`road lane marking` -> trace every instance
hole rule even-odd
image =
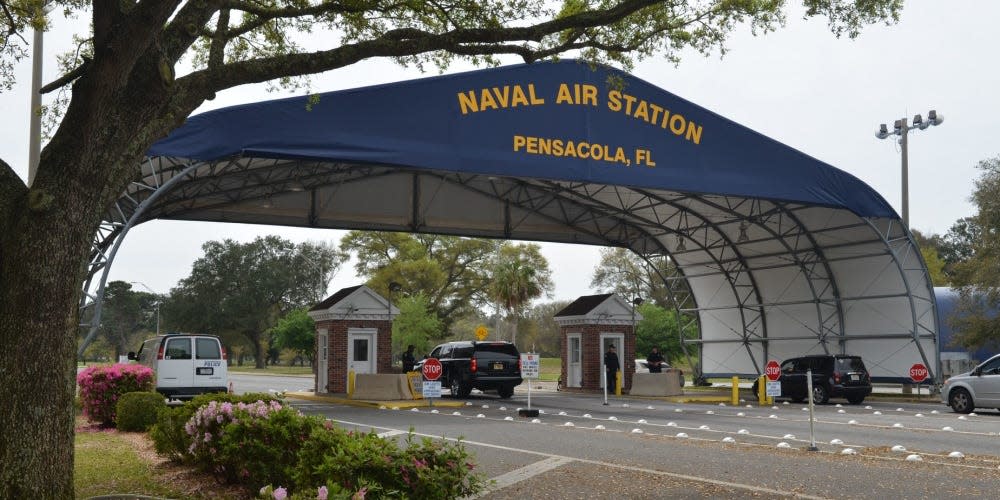
[[[496,477],[492,478],[493,484],[477,495],[465,498],[472,499],[479,498],[540,474],[544,473],[574,461],[572,458],[566,457],[551,456],[545,459],[514,470]]]
[[[398,435],[407,434],[407,432],[400,430],[393,429],[393,430],[386,431],[378,434],[376,435],[381,438],[386,438]]]

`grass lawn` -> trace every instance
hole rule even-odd
[[[306,375],[313,376],[313,371],[310,366],[290,366],[280,365],[276,366],[272,365],[262,369],[256,369],[253,364],[247,364],[243,366],[230,365],[228,369],[230,372],[241,373],[248,373],[260,375],[288,375],[299,376]]]
[[[119,432],[113,429],[103,430],[90,426],[81,417],[77,422],[75,437],[74,490],[77,498],[111,495],[142,495],[154,497],[177,499],[227,499],[252,498],[247,492],[234,487],[218,484],[212,476],[196,472],[189,468],[167,462],[156,455],[146,434]]]
[[[113,494],[137,494],[173,498],[181,498],[180,491],[156,482],[152,464],[140,458],[131,442],[113,431],[82,432],[78,429],[75,439],[75,456],[74,479],[75,494],[77,498],[88,498],[94,496]]]
[[[544,357],[540,359],[539,376],[539,380],[544,381],[557,382],[560,376],[561,370],[561,358],[546,358]]]

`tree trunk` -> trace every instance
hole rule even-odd
[[[19,217],[8,218],[0,237],[0,323],[0,400],[4,408],[0,417],[0,498],[70,498],[74,497],[73,478],[74,452],[74,402],[79,300],[82,264],[86,262],[94,224],[79,215],[74,215],[64,206],[47,210],[20,209]],[[73,204],[73,199],[62,199],[51,203]]]
[[[255,356],[255,369],[266,369],[266,356],[267,354],[264,349],[261,340],[262,340],[261,335],[256,332],[246,332],[245,334],[254,346]]]

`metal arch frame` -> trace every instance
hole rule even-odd
[[[791,255],[794,263],[798,266],[812,294],[817,316],[818,338],[825,352],[828,353],[825,332],[829,330],[821,305],[831,303],[831,301],[817,293],[814,265],[821,264],[827,276],[820,278],[828,284],[822,288],[830,289],[834,298],[832,304],[837,314],[840,338],[844,336],[843,313],[842,304],[838,299],[840,295],[837,281],[827,261],[822,256],[812,263],[800,258],[800,254],[807,252],[821,256],[821,250],[809,231],[798,217],[784,204],[771,202],[774,210],[762,210],[757,214],[752,213],[756,204],[759,210],[764,200],[743,198],[735,207],[727,207],[698,195],[701,203],[728,213],[741,217],[741,223],[748,221],[759,227],[772,236],[772,240],[777,242],[786,250],[785,255]],[[786,217],[792,221],[795,231],[778,232],[769,225],[768,221],[775,213],[781,217]],[[790,236],[797,238],[804,236],[809,243],[809,247],[802,249],[793,248],[787,241]],[[751,206],[748,214],[741,213],[735,208],[748,202]],[[768,357],[769,342],[765,340],[763,344],[764,356]],[[762,373],[762,366],[755,364],[759,373]],[[771,304],[761,304],[761,308],[771,306]],[[727,196],[723,198],[728,202],[732,199]],[[752,271],[761,268],[751,268]],[[765,329],[765,339],[768,334]],[[780,229],[781,222],[777,222]]]
[[[558,182],[507,177],[510,184],[506,189],[489,191],[471,184],[485,175],[413,170],[415,180],[422,176],[438,178],[533,213],[537,217],[568,226],[607,245],[627,247],[648,261],[647,255],[662,253],[672,256],[663,239],[667,234],[678,234],[705,252],[728,284],[738,303],[724,308],[739,309],[743,340],[719,340],[723,342],[743,342],[754,361],[749,349],[755,329],[761,328],[767,337],[765,307],[753,272],[758,268],[748,264],[747,258],[720,227],[737,221],[714,221],[683,201],[694,200],[706,207],[727,210],[747,222],[747,216],[703,197],[676,192],[677,198],[669,198],[670,191],[655,195],[620,186],[598,184]],[[159,158],[148,162],[150,168],[114,205],[96,235],[81,308],[85,310],[88,297],[96,304],[91,325],[91,331],[80,350],[81,354],[99,326],[104,288],[112,261],[126,233],[136,224],[156,217],[159,207],[188,203],[187,210],[204,210],[206,205],[196,206],[205,194],[229,193],[228,199],[208,205],[215,207],[307,188],[316,196],[314,188],[407,171],[405,167],[386,165],[347,165],[338,163],[243,159],[232,158],[215,162],[187,164]],[[734,204],[769,202],[800,230],[799,234],[778,233],[765,222],[755,223],[787,249],[808,282],[814,301],[817,305],[821,341],[828,330],[817,302],[834,305],[839,320],[841,349],[849,336],[844,333],[843,302],[876,296],[842,297],[824,250],[788,204],[743,197]],[[879,237],[867,243],[880,242],[891,257],[905,284],[905,293],[890,295],[909,298],[913,328],[909,335],[917,344],[923,359],[927,362],[919,331],[925,328],[917,318],[912,286],[895,245],[904,239],[912,250],[912,237],[907,230],[904,238],[891,238],[867,218],[863,223],[842,226],[848,228],[868,225]],[[699,312],[711,309],[699,307],[688,281],[692,277],[675,265],[676,275],[665,276],[657,270],[672,298],[679,322],[691,316],[692,322],[678,326],[681,338],[690,325],[702,322]],[[811,252],[825,269],[833,300],[819,300],[812,274],[816,268],[798,252]],[[609,189],[623,202],[623,189],[641,198],[636,202],[617,206],[594,197]],[[792,252],[787,237],[807,237],[811,247]],[[677,281],[685,284],[686,294],[694,309],[687,309],[677,299]],[[657,219],[636,216],[631,210],[645,203]],[[104,271],[95,297],[87,293],[98,270]],[[661,219],[656,205],[671,206],[676,211]],[[512,228],[509,207],[505,212],[505,232],[509,238]],[[749,281],[752,289],[745,297],[739,289],[741,281]],[[753,329],[745,311],[754,310],[758,325]],[[172,188],[188,177],[196,181],[180,190]],[[708,239],[714,233],[725,245],[717,246]],[[716,255],[719,248],[732,250],[734,256]],[[226,177],[233,172],[240,176],[232,186]],[[699,225],[684,224],[690,216],[702,221]],[[419,200],[414,198],[413,217],[418,217]],[[673,219],[677,228],[671,230],[665,224]],[[179,195],[163,204],[158,204],[171,195]],[[749,297],[755,297],[758,304],[748,304]],[[931,300],[935,322],[938,311]],[[931,286],[924,267],[925,284]],[[857,254],[839,259],[862,258]],[[846,245],[862,245],[866,242],[852,242]],[[832,231],[838,228],[824,228],[819,231]],[[410,229],[419,232],[418,223]]]
[[[81,323],[81,327],[85,328],[89,326],[89,331],[78,351],[77,356],[81,357],[99,330],[103,306],[105,288],[110,269],[119,248],[129,230],[141,221],[142,214],[156,202],[158,198],[187,176],[191,172],[199,168],[199,163],[193,163],[176,175],[162,184],[158,183],[150,195],[144,200],[138,204],[123,224],[119,222],[112,222],[116,230],[107,235],[102,239],[95,238],[95,254],[101,255],[103,259],[99,265],[92,264],[84,285],[84,300],[90,296],[87,291],[97,270],[101,270],[101,276],[96,293],[92,296],[94,312],[89,324]],[[117,202],[115,207],[124,218],[124,213]],[[109,252],[105,252],[110,241],[114,242]],[[89,304],[82,303],[81,310],[87,308]],[[158,179],[154,172],[154,178]]]
[[[909,250],[917,248],[910,231],[905,225],[900,225],[903,231],[903,238],[890,238],[893,222],[889,221],[884,233],[875,224],[870,218],[864,218],[866,222],[876,234],[880,236],[894,263],[904,285],[906,292],[905,296],[909,302],[912,324],[911,337],[928,371],[928,379],[935,384],[939,383],[931,366],[936,370],[940,365],[940,358],[939,349],[935,349],[936,353],[935,365],[931,365],[920,342],[921,338],[919,334],[920,325],[916,313],[916,307],[913,292],[907,272],[900,259],[892,240],[905,240]],[[922,272],[924,280],[928,287],[929,297],[933,298],[933,286],[922,256],[919,251],[915,253],[922,266]],[[934,324],[937,324],[937,314],[936,301],[930,300]],[[929,339],[937,345],[937,337],[933,335]]]
[[[658,200],[658,204],[672,206],[676,211],[676,217],[687,222],[688,213],[702,222],[702,226],[692,231],[690,225],[682,230],[679,225],[676,231],[679,236],[688,239],[713,260],[728,284],[738,306],[725,308],[738,310],[741,324],[741,339],[752,362],[756,365],[756,361],[751,349],[749,339],[752,331],[749,327],[752,322],[747,320],[746,310],[754,310],[756,319],[763,331],[767,331],[766,318],[761,307],[754,308],[746,306],[746,298],[751,294],[755,297],[757,304],[761,303],[760,289],[755,277],[748,266],[744,255],[721,228],[707,217],[689,207],[681,206],[679,200],[690,199],[700,199],[696,196],[684,195],[678,200],[672,200],[653,195],[643,190],[633,190],[638,194],[648,199]],[[737,269],[728,269],[707,243],[709,229],[713,230],[719,241],[724,241],[728,244],[722,247],[723,251],[728,250],[732,251],[739,266]],[[746,286],[738,282],[743,275],[750,283],[750,290],[746,297],[740,293],[739,286]],[[706,245],[692,237],[692,233],[704,229]],[[697,311],[703,310],[698,304],[697,298],[692,292],[692,297]],[[701,322],[700,313],[698,315],[700,328]]]

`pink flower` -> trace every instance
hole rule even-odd
[[[317,500],[327,500],[328,498],[328,489],[325,485],[320,487],[319,486],[317,493]]]
[[[368,488],[364,487],[359,490],[352,496],[352,500],[364,500],[366,495],[367,489]]]
[[[284,488],[279,486],[274,492],[272,497],[276,500],[284,500],[287,496],[287,490]]]

